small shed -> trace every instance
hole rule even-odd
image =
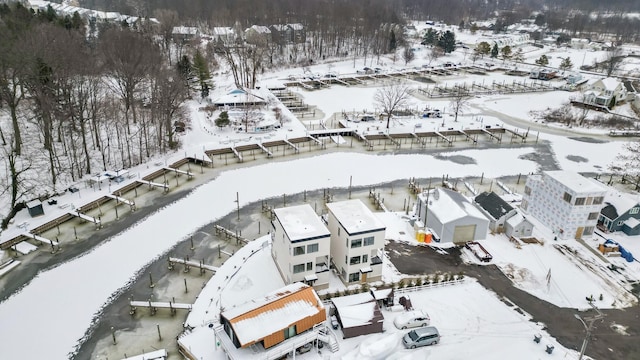
[[[392,288],[388,288],[390,289],[383,289],[375,290],[371,289],[370,291],[375,300],[377,301],[379,306],[384,307],[389,307],[394,305],[394,292]]]
[[[531,237],[534,225],[520,213],[516,213],[505,221],[505,234],[509,237]]]
[[[348,296],[332,298],[331,300],[336,309],[338,320],[342,326],[343,338],[348,338],[375,333],[383,333],[383,323],[384,319],[377,302],[372,294],[368,292]]]
[[[26,205],[29,213],[31,217],[35,217],[39,216],[44,215],[44,211],[41,200],[34,200],[29,202]]]

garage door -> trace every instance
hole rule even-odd
[[[453,239],[453,243],[463,243],[474,240],[474,236],[476,225],[475,224],[471,225],[461,226],[457,226],[454,228]]]

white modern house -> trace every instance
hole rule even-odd
[[[527,179],[521,207],[524,212],[533,216],[549,228],[561,239],[580,238],[593,234],[607,190],[603,184],[593,179],[587,178],[577,173],[568,171],[546,171],[539,175],[531,175]]]
[[[422,193],[418,195],[417,214],[421,221],[434,232],[439,241],[444,242],[452,242],[458,244],[463,244],[470,241],[482,240],[486,238],[489,225],[489,221],[487,217],[463,195],[455,191],[443,188],[436,188],[426,192]]]
[[[386,228],[383,222],[364,204],[359,200],[348,200],[326,204],[328,208],[327,224],[331,234],[331,261],[344,283],[375,281],[380,280],[382,276],[382,265],[381,252],[384,248],[385,232]]]
[[[596,80],[589,85],[589,90],[585,91],[584,96],[584,103],[597,105],[610,108],[627,99],[627,91],[624,85],[620,80],[613,78],[604,78]]]
[[[272,227],[272,256],[281,275],[286,284],[297,282],[302,282],[313,286],[317,289],[327,288],[329,284],[329,259],[331,239],[330,232],[309,204],[276,209],[274,211],[275,216],[271,223]]]

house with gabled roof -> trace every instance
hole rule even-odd
[[[267,26],[257,25],[253,25],[245,30],[245,38],[247,43],[255,45],[265,45],[271,42],[271,30]]]
[[[366,292],[347,296],[333,297],[331,301],[336,310],[336,316],[342,328],[343,338],[348,338],[375,333],[382,333],[384,318],[377,301],[370,292]]]
[[[486,216],[463,195],[455,191],[443,188],[436,188],[418,195],[417,214],[421,221],[435,233],[436,238],[443,242],[452,242],[458,244],[463,244],[470,241],[482,240],[486,238],[489,222]]]
[[[237,348],[245,348],[258,343],[267,349],[286,340],[311,329],[316,325],[322,323],[326,320],[326,309],[313,288],[303,283],[293,283],[266,295],[264,298],[255,299],[230,309],[222,311],[220,318],[221,323],[226,334]]]
[[[489,219],[489,229],[493,232],[500,233],[504,232],[504,225],[507,219],[515,214],[515,209],[498,195],[494,192],[483,192],[475,197],[474,201],[479,210]]]
[[[291,23],[293,24],[288,24],[286,25],[288,30],[289,36],[290,41],[294,43],[304,43],[306,40],[306,35],[303,24],[298,23]]]
[[[640,235],[640,199],[636,196],[625,194],[612,188],[605,196],[604,201],[605,206],[601,209],[598,221],[598,226],[604,230],[610,232],[617,231],[621,231],[628,235]]]
[[[331,234],[314,210],[309,204],[274,209],[274,217],[271,223],[272,227],[271,235],[272,239],[272,256],[285,283],[303,282],[318,289],[328,288],[329,284],[329,261]]]
[[[518,212],[516,212],[505,221],[504,228],[504,232],[506,236],[511,237],[519,238],[532,236],[534,226],[532,222],[529,220],[522,214]]]
[[[589,84],[589,89],[584,94],[583,103],[611,108],[627,99],[627,90],[623,83],[618,79],[609,77],[609,78],[600,79],[596,80]]]

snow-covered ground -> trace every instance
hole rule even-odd
[[[375,184],[398,179],[447,175],[451,177],[478,176],[483,173],[488,177],[538,172],[536,164],[523,158],[535,150],[526,147],[516,149],[463,150],[441,155],[445,158],[453,153],[474,158],[475,164],[462,165],[428,155],[378,155],[351,153],[335,153],[226,171],[214,180],[201,186],[190,195],[162,209],[84,255],[40,274],[18,292],[0,304],[0,336],[5,344],[0,353],[2,358],[48,359],[66,359],[89,326],[95,314],[119,291],[124,290],[138,271],[199,227],[223,216],[235,209],[235,191],[240,192],[240,206],[265,198],[314,189],[348,186],[351,175],[354,186]],[[552,357],[561,359],[568,351],[547,336],[544,341],[557,346],[553,356],[544,355],[542,345],[532,342],[533,334],[540,331],[540,327],[507,307],[493,294],[471,281],[467,284],[444,289],[431,290],[412,295],[412,301],[427,310],[443,335],[442,343],[437,346],[414,351],[401,350],[396,342],[400,335],[389,321],[395,314],[389,312],[384,337],[366,341],[374,348],[376,342],[397,345],[397,358],[430,359],[470,358],[479,359],[511,358],[534,359]],[[487,246],[494,255],[494,261],[505,270],[512,263],[515,269],[528,269],[528,275],[517,285],[544,299],[567,307],[583,307],[585,295],[606,293],[610,289],[597,278],[578,271],[568,272],[573,265],[556,251],[549,242],[545,246],[529,245],[523,250],[514,250],[506,240],[491,237]],[[494,115],[483,115],[483,108],[532,122],[530,111],[543,111],[567,101],[569,93],[551,92],[539,94],[483,97],[473,101],[475,107],[464,114],[456,125],[450,118],[444,118],[451,127],[477,126],[478,116],[486,123],[503,123]],[[539,140],[549,141],[560,168],[575,171],[603,171],[622,147],[622,142],[584,142],[542,133]],[[198,109],[203,105],[193,100],[189,105],[192,113],[192,130],[184,138],[185,148],[164,160],[179,159],[186,154],[201,157],[203,150],[226,144],[254,141],[253,136],[228,130],[215,132],[210,119]],[[300,93],[306,102],[317,106],[330,121],[334,113],[372,109],[376,87],[348,87],[334,86],[330,89]],[[358,58],[356,65],[350,60],[312,66],[311,72],[353,73],[365,64]],[[268,136],[279,138],[304,134],[306,129],[296,121]],[[601,53],[564,50],[553,55],[552,62],[562,57],[584,58],[586,64]],[[362,339],[344,341],[341,354],[358,357],[355,348]],[[426,102],[415,99],[413,106],[421,108],[427,105],[445,110],[449,102],[440,100]],[[246,277],[238,278],[233,288],[242,292],[258,281]],[[299,69],[264,74],[263,80],[282,79]],[[414,129],[416,120],[391,123],[395,130]],[[215,98],[229,90],[227,77],[211,95]],[[438,61],[464,61],[464,53],[455,53],[444,57]],[[385,68],[402,67],[401,62],[394,64],[387,58],[382,58]],[[640,248],[630,239],[619,238],[640,254]],[[547,289],[544,279],[551,268],[551,287]],[[415,66],[427,62],[423,57],[409,64]],[[27,218],[23,211],[16,220],[17,225]],[[485,80],[501,80],[501,75],[490,75]],[[441,120],[434,120],[427,125],[437,128]],[[613,297],[607,297],[601,307],[611,304]],[[475,81],[461,78],[444,81]],[[31,346],[32,339],[37,339],[39,346]],[[581,279],[571,286],[569,280]],[[181,226],[171,226],[178,220]]]

